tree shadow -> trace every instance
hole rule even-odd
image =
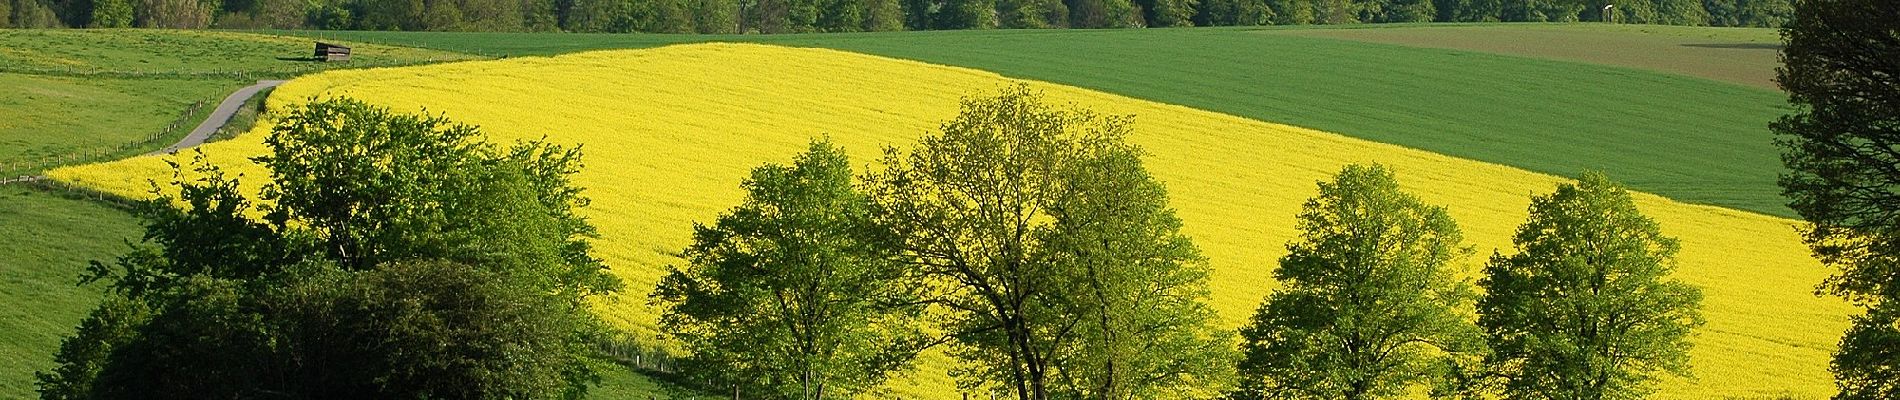
[[[1783,48],[1783,44],[1777,43],[1693,43],[1689,44],[1682,44],[1682,46],[1689,47],[1727,49],[1769,50],[1779,50]]]

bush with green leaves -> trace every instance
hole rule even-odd
[[[350,99],[314,101],[286,112],[267,140],[273,153],[256,159],[272,172],[259,204],[247,198],[236,181],[197,157],[189,170],[178,167],[174,180],[139,211],[147,226],[145,240],[113,263],[94,262],[85,280],[105,282],[109,297],[59,349],[56,370],[40,373],[40,393],[46,399],[180,398],[567,398],[583,393],[595,369],[589,346],[605,328],[586,306],[586,298],[618,290],[618,282],[589,252],[593,228],[573,211],[586,203],[567,179],[578,167],[578,151],[533,141],[505,148],[483,143],[478,129],[439,117],[401,114]]]

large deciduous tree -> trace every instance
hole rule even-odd
[[[694,243],[685,251],[686,268],[671,267],[652,296],[667,309],[661,319],[664,330],[686,343],[704,372],[735,383],[753,386],[752,392],[774,398],[822,399],[853,397],[881,383],[887,375],[902,368],[927,343],[919,328],[918,289],[907,280],[890,235],[872,223],[870,200],[855,188],[848,159],[841,149],[824,142],[816,142],[790,166],[771,164],[757,168],[743,184],[748,195],[741,205],[720,216],[714,226],[696,226]]]
[[[1900,397],[1900,359],[1894,349],[1900,348],[1900,325],[1894,317],[1900,313],[1900,4],[1883,0],[1797,0],[1792,20],[1782,29],[1786,42],[1778,82],[1789,94],[1796,111],[1774,123],[1788,171],[1780,180],[1792,208],[1807,221],[1803,238],[1820,262],[1839,270],[1820,285],[1821,292],[1841,296],[1869,311],[1853,318],[1853,327],[1843,339],[1832,366],[1841,390],[1836,399],[1888,399]]]
[[[1280,284],[1242,330],[1245,358],[1241,363],[1241,398],[1308,399],[1365,399],[1390,398],[1437,381],[1445,365],[1466,360],[1482,345],[1479,329],[1467,318],[1475,294],[1459,267],[1471,250],[1464,245],[1461,232],[1442,207],[1428,205],[1400,190],[1392,174],[1382,166],[1350,165],[1330,182],[1319,182],[1319,195],[1307,201],[1297,219],[1301,236],[1290,243],[1272,277]]]
[[[1205,304],[1207,269],[1191,242],[1178,232],[1181,223],[1168,205],[1164,188],[1141,166],[1140,149],[1124,142],[1130,119],[1053,108],[1038,94],[1018,85],[995,96],[964,99],[961,113],[908,153],[887,149],[883,170],[869,178],[882,223],[898,235],[905,257],[926,282],[940,289],[936,302],[951,319],[946,328],[957,339],[954,354],[967,361],[966,385],[1003,387],[1023,399],[1076,398],[1172,398],[1194,393],[1218,393],[1231,376],[1231,338],[1214,328],[1215,316]]]
[[[1652,392],[1659,374],[1689,376],[1690,331],[1702,323],[1699,311],[1700,289],[1666,278],[1673,270],[1677,241],[1662,235],[1658,224],[1641,214],[1627,191],[1599,173],[1587,173],[1575,184],[1561,184],[1553,194],[1533,197],[1529,220],[1517,230],[1514,240],[1516,254],[1493,256],[1480,283],[1486,294],[1478,303],[1479,323],[1486,331],[1491,350],[1488,364],[1504,379],[1504,398],[1533,400],[1581,400],[1640,399]]]
[[[482,143],[477,129],[438,117],[399,114],[349,99],[317,101],[285,112],[266,141],[273,152],[257,159],[272,172],[263,197],[271,202],[255,206],[236,182],[198,157],[190,170],[179,169],[169,188],[140,211],[146,222],[145,242],[113,263],[93,263],[86,279],[106,281],[110,296],[59,349],[56,369],[38,376],[43,399],[126,398],[569,398],[583,394],[594,364],[588,352],[605,326],[587,309],[587,297],[616,290],[618,281],[589,253],[593,228],[574,211],[586,203],[567,177],[577,171],[579,151],[535,142],[504,148]]]

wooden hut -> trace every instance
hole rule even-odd
[[[322,42],[316,42],[313,57],[314,60],[323,61],[350,61],[351,51],[349,47]]]

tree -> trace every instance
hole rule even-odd
[[[1738,11],[1741,26],[1778,28],[1785,24],[1793,12],[1793,7],[1789,0],[1741,0]]]
[[[94,0],[91,12],[92,17],[88,27],[97,28],[121,28],[132,27],[134,11],[130,0]]]
[[[502,149],[479,141],[479,130],[437,117],[402,115],[346,98],[313,102],[287,111],[267,139],[272,154],[255,159],[272,172],[260,207],[243,194],[238,183],[198,156],[188,170],[179,168],[167,190],[153,189],[159,198],[139,208],[146,225],[145,241],[112,263],[93,262],[84,280],[106,282],[110,299],[63,345],[55,371],[40,375],[42,398],[362,398],[555,398],[581,395],[594,373],[588,350],[605,326],[587,308],[588,297],[616,290],[618,283],[590,254],[591,226],[573,212],[586,202],[568,180],[578,164],[578,151],[532,142]]]
[[[211,24],[213,7],[201,3],[197,0],[140,0],[134,9],[135,23],[137,27],[148,28],[189,29],[205,28]]]
[[[1266,25],[1271,23],[1274,15],[1266,0],[1203,0],[1197,10],[1197,14],[1194,20],[1195,24],[1207,26]]]
[[[1168,394],[1198,390],[1220,391],[1232,349],[1204,305],[1206,268],[1167,204],[1164,189],[1140,166],[1140,149],[1123,142],[1130,129],[1127,117],[1100,117],[1085,111],[1056,110],[1030,89],[1017,85],[995,96],[964,99],[960,114],[908,153],[887,148],[882,170],[867,179],[881,223],[897,235],[904,258],[929,287],[940,290],[933,303],[947,313],[945,330],[957,340],[953,353],[967,362],[961,375],[968,386],[1002,386],[1022,399],[1174,397]]]
[[[1738,0],[1703,0],[1703,8],[1708,16],[1708,25],[1729,27],[1736,26],[1741,26],[1741,17],[1739,7]]]
[[[1330,182],[1319,183],[1320,194],[1306,202],[1298,218],[1301,236],[1290,243],[1273,276],[1280,285],[1241,331],[1245,358],[1240,364],[1243,398],[1326,399],[1360,399],[1391,398],[1438,379],[1439,367],[1475,352],[1481,345],[1479,331],[1465,315],[1475,295],[1457,265],[1471,250],[1463,245],[1462,234],[1443,208],[1429,205],[1400,190],[1392,174],[1382,166],[1349,165]]]
[[[1130,0],[1068,0],[1066,7],[1069,12],[1068,23],[1071,28],[1125,28],[1139,26],[1139,14]]]
[[[1576,184],[1561,184],[1553,194],[1533,197],[1529,220],[1517,230],[1514,240],[1516,254],[1493,256],[1480,283],[1487,294],[1478,302],[1479,324],[1486,330],[1491,350],[1489,363],[1504,377],[1504,398],[1564,400],[1643,399],[1654,390],[1654,381],[1663,373],[1689,378],[1690,333],[1703,322],[1699,312],[1700,289],[1669,279],[1678,247],[1676,240],[1662,235],[1658,224],[1641,214],[1626,189],[1597,173],[1585,173]]]
[[[903,9],[898,0],[865,0],[866,13],[863,21],[862,30],[871,32],[886,31],[898,31],[904,29],[906,21]]]
[[[663,330],[685,343],[706,374],[736,382],[757,382],[752,392],[771,398],[825,399],[853,397],[883,382],[888,375],[904,367],[928,341],[914,322],[921,317],[916,287],[908,284],[891,236],[872,223],[870,200],[853,187],[853,176],[845,152],[825,142],[815,142],[789,166],[770,164],[755,169],[743,184],[748,194],[743,204],[720,216],[715,226],[695,225],[694,243],[683,253],[689,264],[684,268],[670,267],[652,297],[666,309],[661,319]]]
[[[988,29],[998,27],[998,22],[996,16],[996,0],[941,0],[932,2],[935,11],[925,14],[934,16],[932,29]]]
[[[1273,16],[1273,25],[1302,25],[1315,23],[1315,9],[1311,0],[1265,0]]]
[[[1655,22],[1670,25],[1705,26],[1710,24],[1710,15],[1699,0],[1657,0]]]
[[[1821,283],[1820,292],[1840,296],[1869,311],[1855,318],[1834,357],[1833,368],[1841,392],[1834,398],[1844,400],[1896,398],[1900,393],[1900,358],[1890,356],[1893,348],[1900,348],[1900,327],[1895,326],[1895,313],[1900,311],[1900,224],[1900,195],[1891,189],[1900,185],[1900,155],[1892,151],[1900,141],[1900,65],[1900,41],[1893,34],[1900,26],[1900,8],[1886,0],[1807,0],[1795,2],[1794,16],[1781,31],[1787,42],[1777,80],[1787,93],[1795,111],[1773,123],[1788,171],[1779,180],[1792,208],[1806,221],[1802,237],[1820,262],[1839,271]]]
[[[737,33],[737,4],[732,0],[694,0],[690,2],[692,8],[689,12],[693,21],[693,31],[697,33]]]
[[[332,368],[287,368],[290,376],[284,386],[309,398],[492,398],[549,399],[580,394],[588,375],[591,342],[568,340],[574,326],[587,324],[592,317],[586,309],[577,309],[558,296],[547,296],[486,268],[439,260],[401,260],[355,274],[327,263],[300,264],[252,301],[275,312],[273,336],[280,338],[299,364]]]
[[[1195,14],[1195,8],[1199,5],[1199,0],[1132,0],[1142,12],[1146,26],[1155,27],[1167,27],[1192,26],[1192,19]]]
[[[1422,22],[1431,22],[1438,13],[1434,2],[1427,0],[1391,0],[1381,7],[1377,18],[1368,22],[1389,23]]]

